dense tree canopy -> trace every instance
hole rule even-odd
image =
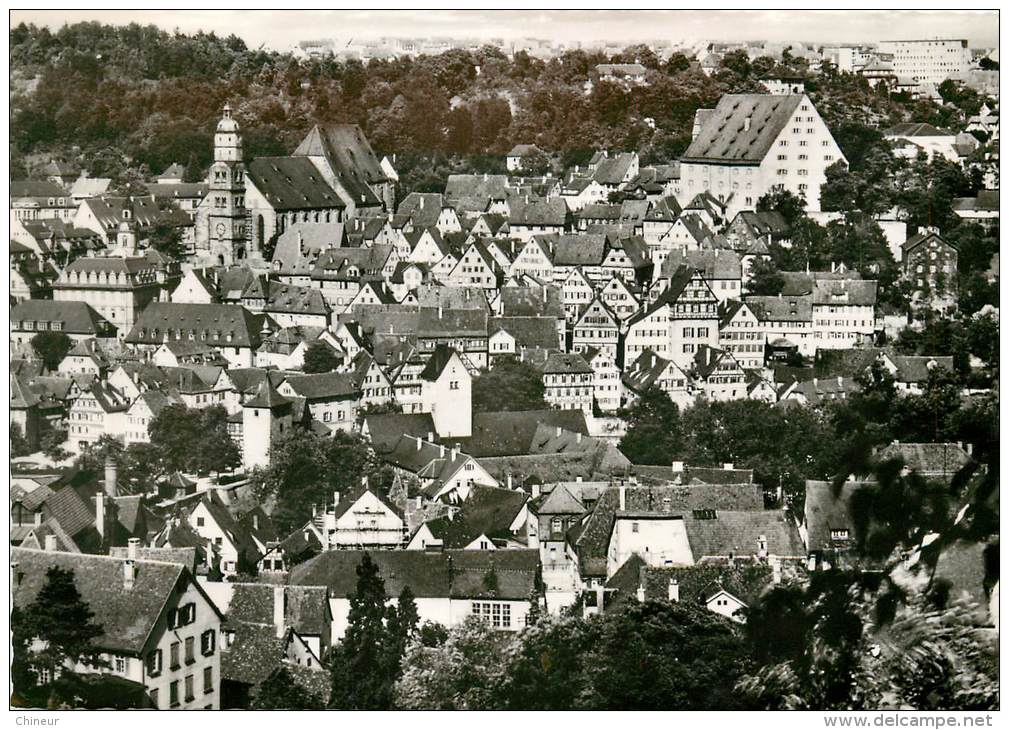
[[[73,343],[69,336],[62,332],[47,331],[40,332],[32,337],[30,342],[36,354],[50,371],[55,371],[72,347]]]
[[[495,155],[495,167],[515,143],[535,144],[552,155],[595,149],[637,150],[645,163],[670,161],[689,145],[695,110],[713,107],[723,93],[763,92],[758,78],[767,73],[809,74],[807,61],[793,57],[749,59],[743,51],[726,54],[717,73],[709,77],[679,52],[663,63],[652,50],[639,45],[608,56],[599,51],[571,50],[545,62],[520,51],[510,61],[498,48],[454,49],[438,55],[368,60],[324,58],[298,59],[289,54],[250,49],[236,36],[170,33],[146,25],[113,27],[81,22],[55,31],[23,23],[10,30],[12,78],[12,158],[15,166],[35,173],[52,156],[75,157],[95,174],[111,175],[118,183],[127,168],[159,171],[175,161],[186,166],[189,180],[210,165],[213,129],[225,101],[231,101],[242,129],[247,157],[289,153],[313,124],[339,122],[360,124],[379,154],[396,153],[401,182],[407,190],[437,190],[449,172],[491,172],[482,156]],[[857,170],[880,138],[867,132],[869,126],[913,119],[944,125],[965,111],[873,91],[859,75],[831,72],[807,79],[807,89],[834,132],[851,166]],[[635,58],[647,68],[648,85],[629,88],[597,78],[596,64]],[[943,97],[974,115],[978,96],[948,91]],[[546,169],[539,160],[534,172]]]
[[[492,370],[481,371],[473,381],[472,388],[473,411],[480,412],[513,411],[544,409],[548,407],[544,399],[545,389],[540,372],[530,365],[513,357],[497,359]]]
[[[293,432],[274,441],[271,447],[269,466],[255,470],[250,478],[257,500],[274,504],[272,519],[283,534],[298,528],[311,518],[313,505],[320,507],[333,502],[333,492],[345,493],[361,484],[363,478],[368,477],[373,488],[380,489],[385,480],[376,458],[369,444],[358,435],[337,431],[332,436],[300,431]]]
[[[333,371],[341,365],[342,361],[337,355],[333,348],[323,341],[315,341],[305,349],[303,368],[304,373],[324,373]]]

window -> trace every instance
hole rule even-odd
[[[197,517],[196,520],[197,527],[204,527],[205,525],[205,518],[203,517]]]
[[[831,540],[844,540],[848,539],[849,533],[848,529],[831,529]]]
[[[204,694],[208,694],[214,691],[213,682],[213,671],[212,667],[205,667],[203,673],[203,690]]]
[[[179,668],[180,664],[179,659],[180,642],[173,642],[170,647],[170,669],[174,670]]]
[[[161,673],[162,667],[162,651],[157,649],[148,656],[147,665],[147,672],[150,677],[156,677]]]
[[[190,702],[195,698],[194,693],[194,675],[189,675],[185,677],[185,701]]]
[[[194,649],[195,641],[194,637],[187,637],[185,640],[185,663],[188,665],[194,663],[195,661]]]
[[[458,381],[450,381],[450,390],[459,390],[459,385]]]
[[[128,669],[128,660],[123,657],[115,656],[115,672],[119,674],[125,674]]]
[[[178,689],[179,691],[179,683],[176,679],[176,681],[171,682],[169,687],[170,693],[170,707],[177,707],[179,704]]]
[[[511,623],[510,604],[495,602],[473,602],[472,615],[477,618],[487,622],[494,628],[511,628]]]
[[[639,531],[639,522],[635,521],[631,523],[632,533],[638,533]]]

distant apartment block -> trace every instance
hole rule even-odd
[[[920,83],[940,83],[948,79],[961,79],[967,76],[971,63],[971,55],[967,40],[959,39],[924,39],[920,40],[906,40],[884,41],[879,44],[879,51],[892,55],[893,71],[897,76],[910,78]]]

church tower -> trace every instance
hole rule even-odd
[[[220,264],[231,265],[247,256],[247,212],[245,206],[245,170],[242,161],[242,147],[239,126],[233,118],[230,105],[225,104],[223,115],[217,126],[214,141],[214,162],[210,169],[207,202],[208,240],[210,253]]]
[[[121,214],[121,220],[117,232],[115,253],[120,256],[129,257],[137,256],[137,232],[134,214],[133,198],[127,198],[126,204]]]

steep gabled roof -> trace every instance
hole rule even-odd
[[[140,655],[175,589],[188,575],[185,567],[177,563],[137,560],[134,586],[130,590],[123,587],[124,560],[116,557],[13,548],[11,552],[12,561],[17,561],[17,571],[21,576],[13,591],[14,604],[23,609],[33,602],[45,584],[49,567],[58,567],[72,572],[76,589],[94,614],[94,622],[102,627],[103,633],[93,641],[94,646],[112,652]]]
[[[315,125],[294,152],[294,156],[321,156],[326,158],[340,183],[358,204],[375,205],[381,202],[369,185],[387,182],[388,178],[379,161],[359,126],[346,124],[321,126]]]
[[[293,210],[347,207],[336,192],[327,182],[313,163],[306,157],[288,157],[262,157],[254,159],[249,165],[247,173],[250,180],[275,210]]]
[[[423,380],[434,381],[438,379],[453,357],[457,353],[454,349],[445,344],[441,343],[436,346],[420,376]]]
[[[682,157],[681,162],[712,162],[732,164],[759,164],[768,152],[772,144],[788,123],[799,104],[805,97],[801,95],[728,94],[722,96],[716,108],[704,119],[698,132]]]

